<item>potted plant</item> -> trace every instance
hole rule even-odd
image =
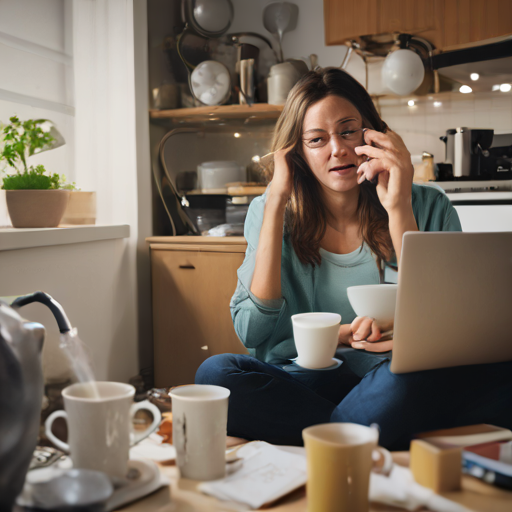
[[[9,214],[14,228],[31,228],[54,227],[58,226],[65,211],[71,190],[75,188],[74,184],[67,184],[64,176],[56,174],[48,174],[43,165],[27,166],[27,159],[37,153],[58,147],[65,143],[63,138],[50,121],[44,119],[21,121],[14,115],[1,131],[0,162],[6,167],[7,171],[15,171],[3,177],[2,188],[6,190],[6,201]]]

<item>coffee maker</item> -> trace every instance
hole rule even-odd
[[[439,172],[437,177],[438,181],[477,180],[512,180],[512,134],[495,134],[493,129],[473,129],[465,127],[446,130],[446,135],[440,138],[446,145],[446,151],[445,162],[438,165]]]

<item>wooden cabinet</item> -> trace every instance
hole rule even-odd
[[[244,259],[246,244],[244,237],[232,237],[226,238],[177,236],[173,237],[149,237],[151,257],[155,387],[164,387],[193,383],[196,370],[203,361],[212,355],[223,353],[248,353],[234,331],[230,313],[229,303],[237,284],[237,271]]]
[[[468,45],[475,42],[487,40],[512,34],[512,0],[444,0],[441,14],[443,22],[442,30],[432,38],[432,42],[436,47],[444,49]]]
[[[482,41],[512,34],[512,2],[508,0],[426,0],[362,0],[355,2],[348,0],[324,0],[324,18],[326,45],[338,45],[357,37],[397,32],[414,34],[426,39],[439,49],[454,49]]]

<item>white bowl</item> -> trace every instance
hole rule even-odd
[[[367,316],[375,319],[378,324],[386,327],[394,322],[397,291],[398,284],[380,284],[378,285],[364,285],[348,287],[347,292],[349,301],[357,316]]]

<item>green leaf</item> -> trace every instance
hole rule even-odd
[[[27,167],[27,158],[37,152],[50,149],[56,138],[47,131],[43,130],[41,125],[51,121],[44,119],[33,120],[29,119],[21,122],[17,116],[11,116],[9,124],[4,127],[1,123],[4,146],[0,153],[0,162],[3,161],[16,170],[17,174],[6,176],[3,180],[3,188],[10,189],[45,189],[52,188],[57,189],[65,187],[72,190],[76,188],[74,184],[67,184],[65,177],[55,173],[51,175],[47,174],[43,165]],[[18,172],[20,167],[24,172]],[[58,133],[54,127],[51,129]]]
[[[38,189],[46,190],[51,188],[51,181],[49,177],[44,175],[29,172],[21,174],[8,176],[3,178],[3,189],[8,190],[15,190]]]

